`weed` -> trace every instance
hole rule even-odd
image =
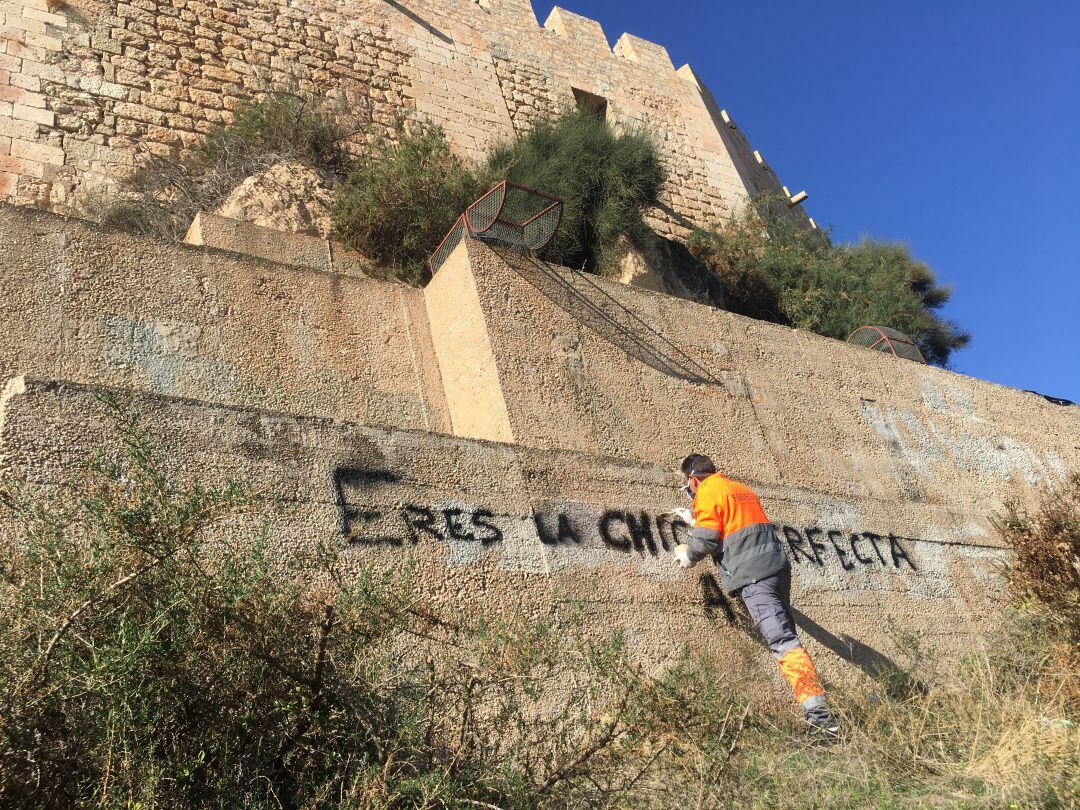
[[[609,272],[618,255],[617,246],[621,238],[628,238],[639,247],[651,246],[657,238],[644,222],[644,211],[657,203],[666,174],[655,145],[646,131],[615,132],[608,123],[587,111],[572,111],[551,122],[541,122],[515,142],[494,150],[487,163],[491,174],[558,196],[564,201],[563,223],[543,255],[548,261],[597,273]]]
[[[181,241],[197,212],[214,210],[244,179],[285,160],[307,165],[330,177],[343,172],[349,159],[342,142],[352,133],[341,123],[342,117],[321,100],[276,92],[245,103],[238,108],[231,123],[210,133],[202,143],[175,154],[146,156],[129,182],[127,198],[104,205],[99,215],[103,223],[137,233],[154,235]]]

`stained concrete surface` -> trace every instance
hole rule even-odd
[[[705,566],[684,573],[670,554],[685,529],[667,514],[684,501],[667,466],[563,450],[555,451],[120,391],[120,396],[139,413],[170,479],[219,484],[238,477],[283,502],[282,510],[232,519],[220,531],[241,540],[267,521],[271,542],[283,551],[328,540],[348,563],[379,570],[410,563],[418,594],[449,615],[493,616],[510,609],[536,615],[574,608],[585,626],[600,634],[624,628],[632,653],[654,667],[677,657],[683,646],[712,652],[734,665],[746,648],[747,630]],[[991,570],[1001,556],[998,548],[964,539],[949,543],[913,532],[927,529],[926,516],[864,502],[855,514],[835,515],[799,489],[763,487],[763,504],[789,540],[795,562],[795,600],[810,629],[808,643],[830,677],[875,657],[885,662],[898,655],[889,633],[892,624],[923,634],[927,647],[950,655],[973,647],[1003,593]],[[0,401],[0,472],[47,494],[64,486],[99,447],[115,450],[118,441],[95,386],[18,377]]]
[[[795,567],[795,599],[807,633],[829,672],[894,659],[893,628],[923,634],[926,647],[951,656],[973,648],[1006,596],[995,568],[1004,556],[991,521],[1006,497],[1029,499],[1080,465],[1080,409],[1059,407],[1032,395],[493,250],[477,242],[465,242],[426,290],[320,272],[101,230],[89,224],[0,206],[0,375],[28,380],[8,388],[0,415],[0,462],[6,475],[50,489],[70,478],[97,447],[116,446],[95,391],[111,386],[131,397],[173,475],[215,483],[233,476],[278,494],[294,508],[271,518],[270,535],[283,549],[327,539],[358,566],[415,565],[417,588],[443,610],[488,613],[514,608],[538,615],[578,604],[583,624],[604,633],[623,626],[639,658],[658,666],[687,644],[736,660],[745,631],[705,567],[682,573],[669,557],[680,530],[666,514],[685,503],[672,470],[686,451],[708,451],[724,471],[755,486],[788,545]],[[240,521],[229,529],[241,536],[255,528]]]
[[[91,223],[0,204],[0,376],[30,373],[114,385],[215,402],[247,404],[296,413],[323,415],[369,423],[448,431],[450,427],[421,291],[406,286],[262,261],[201,247],[187,246],[103,229]]]

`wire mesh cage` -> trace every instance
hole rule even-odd
[[[563,209],[563,202],[557,197],[503,180],[473,202],[458,219],[429,260],[429,271],[434,275],[464,238],[475,238],[509,247],[521,252],[542,250],[553,238],[561,221]]]
[[[847,342],[893,355],[902,358],[922,363],[926,363],[925,359],[913,340],[905,334],[889,327],[865,325],[855,330],[848,338]]]

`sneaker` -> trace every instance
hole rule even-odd
[[[809,712],[805,715],[805,721],[812,727],[830,739],[838,739],[840,730],[839,724],[828,711],[817,710]]]

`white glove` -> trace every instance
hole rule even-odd
[[[687,524],[691,528],[695,526],[695,522],[692,511],[686,508],[680,508],[675,510],[672,514]]]
[[[673,553],[674,558],[682,568],[690,568],[694,563],[691,562],[688,555],[688,545],[684,544],[679,544],[675,549]]]

